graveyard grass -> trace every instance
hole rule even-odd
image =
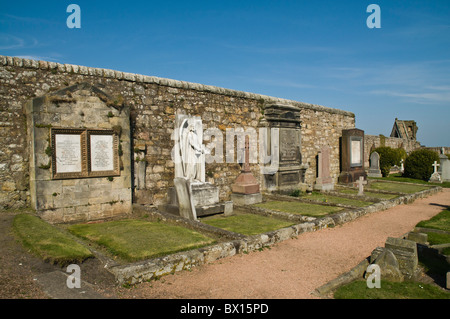
[[[44,261],[65,266],[71,263],[79,263],[94,255],[85,247],[77,242],[68,235],[34,215],[23,213],[15,216],[13,223],[13,231],[25,247],[37,255],[41,257]]]
[[[258,204],[255,204],[255,206],[271,210],[279,211],[294,214],[296,214],[313,217],[322,216],[338,212],[343,209],[339,207],[328,206],[317,204],[313,204],[300,202],[286,201],[269,201]]]
[[[169,225],[162,222],[152,222],[144,220],[130,219],[128,220],[113,221],[91,224],[78,224],[69,226],[68,230],[74,234],[86,240],[94,242],[125,261],[129,262],[153,258],[201,247],[215,243],[215,240],[199,233],[180,226]]]
[[[394,173],[396,174],[391,174],[387,177],[379,178],[371,177],[368,179],[372,179],[376,180],[377,179],[390,181],[405,182],[410,183],[427,185],[432,186],[438,186],[446,188],[450,188],[450,182],[436,183],[432,183],[423,180],[404,177],[399,173]]]
[[[379,190],[397,192],[410,194],[424,190],[428,189],[430,187],[429,186],[413,184],[405,184],[393,183],[377,182],[373,182],[375,183],[371,183],[367,190],[373,189],[375,190]]]
[[[417,227],[421,227],[426,228],[441,230],[448,233],[437,233],[430,231],[422,231],[428,235],[428,242],[432,245],[437,245],[450,243],[450,208],[446,209],[437,215],[428,220],[417,223]],[[450,247],[442,249],[442,253],[446,255],[450,255]]]
[[[449,232],[450,232],[450,208],[447,208],[440,213],[434,216],[428,220],[419,222],[416,227],[421,227],[437,229],[443,230]]]
[[[211,226],[212,226],[248,236],[260,234],[276,230],[293,225],[293,223],[277,219],[272,217],[268,217],[252,214],[237,214],[230,216],[222,216],[218,215],[209,217],[202,218],[202,222]]]
[[[398,197],[398,195],[393,194],[389,194],[373,192],[365,190],[364,193],[365,196],[376,198],[383,200],[387,200],[392,199],[396,197]],[[337,189],[336,191],[340,192],[339,193],[355,195],[358,193],[358,190],[354,189]]]
[[[365,280],[357,280],[337,289],[334,295],[334,299],[450,299],[450,293],[443,290],[433,285],[412,281],[407,281],[400,283],[385,281],[381,280],[381,288],[368,288]]]
[[[367,206],[373,204],[372,202],[369,202],[361,200],[347,198],[343,197],[328,195],[326,194],[313,192],[311,195],[304,195],[300,198],[308,199],[316,201],[324,202],[347,205],[357,207],[362,207]]]

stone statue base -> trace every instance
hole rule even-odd
[[[380,169],[369,169],[367,175],[369,177],[382,177],[382,174]]]
[[[160,206],[157,208],[165,212],[181,216],[186,218],[195,220],[199,217],[216,214],[220,214],[231,215],[233,211],[233,204],[231,201],[219,202],[219,189],[210,183],[193,181],[195,182],[190,182],[190,192],[179,192],[177,188],[181,181],[182,185],[184,179],[184,183],[189,184],[186,179],[179,178],[174,180],[175,186],[168,189],[168,203]],[[192,212],[192,214],[189,213],[189,208]]]
[[[432,174],[429,180],[429,182],[436,183],[442,183],[442,180],[440,174],[437,172],[436,172]]]

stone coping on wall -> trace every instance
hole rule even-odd
[[[168,217],[173,222],[180,223],[201,231],[208,227],[207,231],[214,232],[233,239],[215,244],[210,246],[173,254],[166,256],[123,265],[114,265],[106,269],[115,275],[117,284],[133,284],[158,278],[162,276],[172,274],[178,271],[190,269],[195,266],[209,263],[219,259],[262,249],[282,241],[296,237],[302,233],[315,231],[326,228],[344,224],[364,215],[388,209],[398,205],[412,203],[417,199],[426,197],[441,191],[442,187],[436,186],[416,193],[403,195],[389,200],[381,201],[365,207],[346,210],[338,213],[302,222],[288,227],[262,234],[248,237],[219,229],[214,230],[212,226],[202,224],[196,221],[190,221],[178,216]],[[155,209],[135,204],[134,207],[155,216],[159,216],[164,220],[168,215],[162,214]]]
[[[133,82],[140,83],[156,84],[164,86],[201,91],[247,99],[262,100],[267,103],[276,103],[283,104],[319,111],[337,114],[341,114],[346,116],[355,117],[354,113],[338,109],[307,103],[264,95],[229,89],[196,83],[144,75],[119,71],[115,70],[82,66],[69,64],[64,64],[53,62],[0,55],[0,65],[34,69],[50,70],[50,71],[63,73],[102,77]]]

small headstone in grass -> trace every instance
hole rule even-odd
[[[409,232],[407,236],[407,239],[415,242],[421,244],[425,245],[428,244],[428,235],[425,233],[413,232]]]
[[[370,165],[368,173],[368,176],[373,177],[382,177],[382,174],[380,168],[380,157],[378,153],[377,152],[373,152],[370,156]]]
[[[400,270],[399,262],[398,262],[397,258],[393,252],[389,249],[380,247],[378,247],[371,253],[371,264],[376,264],[380,267],[381,273],[381,279],[390,281],[395,282],[400,282],[404,281],[404,276]]]
[[[356,195],[360,196],[363,196],[364,194],[364,185],[367,184],[367,181],[365,181],[363,176],[360,176],[358,181],[356,183],[358,187],[358,194]]]

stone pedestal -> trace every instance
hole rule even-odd
[[[193,182],[191,185],[191,196],[194,207],[192,210],[195,210],[195,217],[199,217],[216,214],[221,214],[230,215],[234,209],[231,201],[219,202],[219,188],[209,183]],[[184,216],[182,208],[186,205],[179,205],[183,202],[187,202],[189,201],[179,200],[178,192],[176,191],[176,187],[171,187],[168,191],[168,203],[159,206],[158,208],[163,211],[184,217],[191,219],[191,216]]]

